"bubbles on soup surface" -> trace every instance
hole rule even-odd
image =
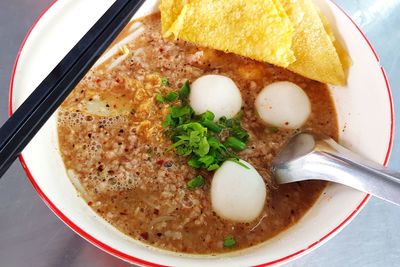
[[[133,174],[125,172],[124,175],[118,174],[118,175],[113,172],[106,171],[99,174],[91,172],[91,173],[85,177],[88,181],[99,193],[109,191],[119,191],[128,190],[136,187],[136,178]]]
[[[70,126],[73,127],[77,126],[82,125],[89,122],[94,122],[101,123],[101,125],[111,127],[115,125],[125,123],[127,122],[127,118],[124,116],[119,115],[110,117],[104,117],[92,115],[85,114],[81,112],[70,111],[66,110],[59,110],[57,120],[60,125]]]
[[[87,160],[83,163],[96,166],[96,168],[84,168],[87,173],[82,178],[92,188],[98,192],[127,190],[136,186],[136,177],[120,166],[114,166],[114,170],[102,163],[105,157],[112,157],[115,151],[111,150],[106,150],[100,141],[99,136],[112,129],[119,128],[120,124],[125,124],[127,120],[126,116],[103,117],[89,115],[74,111],[60,110],[58,113],[58,124],[65,127],[69,128],[73,131],[84,129],[85,135],[85,139],[76,138],[76,134],[72,132],[71,137],[75,138],[74,145],[74,149]],[[79,172],[78,166],[74,166]],[[105,129],[104,131],[98,129]]]

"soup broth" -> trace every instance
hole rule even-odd
[[[334,105],[326,85],[308,79],[284,69],[231,54],[195,46],[182,41],[166,41],[161,37],[160,14],[154,14],[132,22],[115,42],[116,54],[91,70],[62,105],[58,114],[58,130],[60,151],[68,173],[78,190],[95,212],[125,234],[152,246],[171,251],[196,254],[217,254],[247,248],[268,240],[297,222],[316,201],[327,184],[321,181],[310,181],[276,186],[269,174],[268,167],[272,159],[289,138],[299,130],[305,129],[331,136],[334,140],[338,138],[337,119]],[[157,104],[155,96],[180,88],[185,81],[192,81],[203,75],[212,73],[228,76],[237,84],[243,98],[242,123],[250,136],[247,148],[238,154],[240,158],[252,164],[263,178],[267,187],[267,198],[263,212],[256,220],[248,223],[236,223],[221,218],[211,209],[210,186],[213,173],[188,167],[186,159],[167,149],[172,143],[165,133],[162,124],[168,112],[168,105]],[[301,87],[310,99],[312,113],[302,129],[291,130],[269,127],[259,118],[254,106],[256,95],[267,85],[276,81],[290,81]],[[187,181],[200,174],[207,180],[203,187],[193,190],[187,189]],[[223,238],[229,235],[235,236],[236,244],[233,248],[223,248]],[[170,86],[163,86],[160,81],[164,77],[168,78]]]

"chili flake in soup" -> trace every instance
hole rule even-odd
[[[147,244],[171,251],[198,254],[217,254],[247,248],[268,240],[297,222],[315,202],[327,184],[317,180],[277,186],[269,175],[267,167],[279,149],[297,130],[269,128],[258,116],[254,104],[257,95],[265,86],[276,81],[290,81],[301,87],[310,99],[312,113],[302,128],[325,134],[337,139],[338,132],[335,108],[326,85],[308,79],[281,68],[258,62],[235,55],[195,46],[182,41],[169,41],[161,39],[160,14],[155,14],[132,22],[115,42],[120,49],[109,59],[91,70],[62,105],[58,114],[58,130],[60,149],[65,166],[72,181],[93,210],[122,232]],[[165,135],[162,123],[168,113],[168,104],[158,104],[156,95],[165,95],[180,88],[187,80],[192,81],[205,74],[220,74],[231,78],[239,88],[243,99],[242,124],[250,136],[246,149],[238,153],[239,157],[253,165],[263,178],[268,190],[266,201],[261,215],[254,221],[247,223],[236,223],[219,218],[211,208],[210,189],[213,172],[193,169],[187,165],[187,159],[167,150],[172,141]],[[188,188],[188,182],[199,175],[205,178],[201,187]]]

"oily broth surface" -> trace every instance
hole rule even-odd
[[[264,86],[275,81],[291,81],[302,87],[309,97],[312,104],[312,114],[304,128],[328,135],[336,139],[338,134],[336,114],[333,102],[325,85],[302,77],[287,70],[234,55],[194,46],[180,41],[172,42],[162,40],[160,32],[160,17],[158,13],[133,22],[116,42],[131,34],[128,29],[144,27],[143,33],[127,45],[130,55],[124,55],[123,49],[102,65],[88,73],[60,108],[58,130],[61,152],[66,168],[90,206],[110,223],[126,234],[153,246],[172,251],[201,254],[216,254],[246,248],[267,240],[297,222],[313,204],[326,186],[325,182],[310,181],[280,186],[274,185],[269,176],[267,166],[281,146],[294,134],[294,130],[271,131],[257,116],[254,106],[256,96]],[[256,221],[249,223],[234,223],[219,218],[212,210],[210,200],[210,185],[212,173],[195,170],[187,166],[186,159],[165,150],[172,143],[164,136],[161,124],[168,111],[168,105],[155,103],[155,94],[176,90],[186,79],[191,81],[207,73],[222,74],[233,79],[241,91],[244,103],[243,125],[250,134],[249,147],[238,156],[251,163],[262,175],[269,191],[264,211]],[[100,116],[90,114],[84,110],[89,102],[103,102],[108,114]],[[186,188],[186,182],[199,173],[206,178],[206,184],[202,189],[190,190]],[[223,248],[222,239],[228,235],[233,235],[238,243],[233,249]],[[160,77],[168,77],[172,87],[160,86]],[[121,63],[110,69],[114,60],[123,56]]]

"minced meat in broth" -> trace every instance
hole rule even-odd
[[[302,87],[309,97],[312,105],[312,115],[303,128],[328,135],[336,139],[338,133],[335,109],[326,85],[305,78],[284,69],[238,56],[195,46],[182,41],[164,41],[160,32],[160,14],[155,14],[131,23],[116,42],[131,34],[136,40],[121,47],[114,57],[88,73],[60,108],[58,130],[61,153],[67,170],[76,186],[93,210],[121,231],[134,238],[160,248],[178,252],[202,254],[216,254],[249,247],[269,239],[297,222],[313,204],[326,186],[325,182],[310,181],[278,186],[274,184],[268,173],[268,165],[281,146],[293,135],[296,131],[270,128],[260,120],[254,106],[255,98],[262,88],[275,81],[291,81]],[[242,122],[250,137],[247,149],[239,153],[240,157],[253,165],[264,178],[268,191],[265,209],[258,219],[250,223],[234,223],[220,218],[212,210],[210,200],[210,185],[213,173],[195,170],[187,165],[187,159],[176,155],[173,151],[166,152],[171,142],[164,134],[164,129],[161,124],[168,112],[168,105],[155,102],[155,94],[176,90],[187,80],[192,81],[207,73],[216,73],[228,76],[235,81],[241,92],[244,103]],[[187,182],[199,173],[206,178],[206,186],[193,190],[187,189]],[[237,243],[234,248],[223,248],[223,239],[228,235],[233,235]],[[168,77],[170,86],[161,86],[161,77]],[[97,116],[89,111],[97,106]]]

